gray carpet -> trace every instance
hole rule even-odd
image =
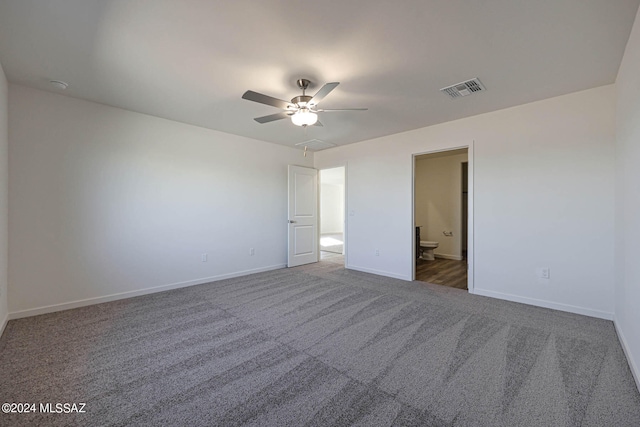
[[[0,414],[0,425],[279,426],[640,426],[640,398],[611,322],[475,296],[464,291],[417,282],[406,282],[343,269],[339,257],[312,265],[269,272],[10,322],[0,342],[0,390],[2,402],[86,402],[85,414]]]

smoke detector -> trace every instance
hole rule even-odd
[[[440,89],[440,91],[448,95],[453,99],[470,95],[477,92],[486,90],[478,78],[473,78],[473,79],[462,82]]]
[[[67,89],[68,85],[67,83],[62,81],[56,80],[50,80],[49,82],[51,86],[52,86],[57,89],[63,90]]]

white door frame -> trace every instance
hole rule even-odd
[[[344,168],[344,223],[343,227],[344,231],[343,233],[344,245],[344,266],[347,267],[348,263],[348,221],[349,223],[348,208],[348,168],[347,163],[337,164],[338,165],[324,167],[318,170],[320,176],[321,171],[328,169],[332,169],[342,167]],[[318,251],[320,251],[319,240],[320,242],[321,216],[319,213],[318,240]],[[319,212],[321,210],[320,201],[320,179],[318,179],[318,200]]]
[[[467,144],[422,152],[412,154],[412,180],[411,189],[412,193],[411,214],[411,235],[412,249],[411,253],[412,273],[412,280],[415,280],[416,270],[416,264],[415,253],[416,249],[415,222],[415,171],[416,157],[421,155],[437,153],[461,149],[468,149],[468,192],[467,196],[468,200],[467,255],[467,262],[468,266],[467,279],[468,292],[474,294],[474,195],[474,143],[472,141]]]

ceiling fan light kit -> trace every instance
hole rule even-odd
[[[293,97],[290,102],[285,101],[252,91],[246,91],[241,98],[248,100],[280,108],[284,110],[280,113],[255,118],[254,120],[261,124],[283,119],[289,117],[294,125],[306,127],[310,125],[323,126],[318,120],[318,112],[337,111],[361,111],[368,110],[364,108],[338,109],[333,110],[329,109],[318,109],[319,102],[323,99],[334,89],[339,85],[339,82],[326,83],[313,97],[309,96],[305,93],[311,82],[306,79],[299,79],[295,82],[302,91],[302,95]]]
[[[291,115],[291,119],[294,124],[298,126],[306,126],[315,124],[317,122],[318,118],[317,114],[306,109],[302,109]]]

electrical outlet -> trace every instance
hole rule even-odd
[[[550,278],[550,269],[547,267],[542,267],[537,269],[537,275],[539,279],[549,280]]]
[[[208,255],[207,253],[203,253],[201,256],[202,263],[203,262],[207,262],[208,260]]]
[[[379,249],[376,249],[375,252],[375,256],[379,256],[380,254],[380,253]]]
[[[254,248],[250,248],[249,253],[250,256],[254,256],[255,255],[255,251]]]

